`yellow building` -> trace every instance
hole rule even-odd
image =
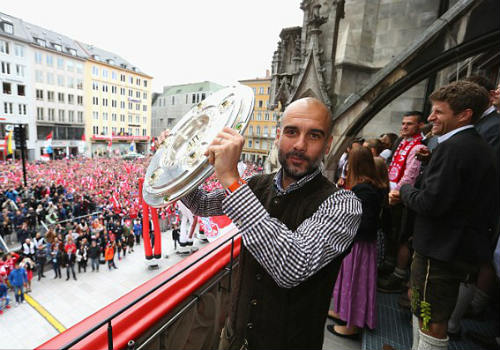
[[[239,82],[252,88],[255,95],[255,106],[249,123],[245,132],[245,144],[242,153],[242,160],[251,162],[262,165],[267,158],[276,136],[276,127],[281,115],[279,106],[274,110],[268,110],[270,91],[271,78],[267,73],[267,77],[245,80],[240,80]]]
[[[88,55],[84,68],[85,128],[87,154],[92,157],[106,155],[110,151],[114,154],[124,154],[132,150],[141,153],[148,152],[151,133],[151,87],[152,77],[143,73],[136,67],[114,54],[87,44],[79,43],[82,48]]]

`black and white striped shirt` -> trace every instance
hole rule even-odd
[[[226,197],[224,189],[209,193],[196,189],[181,200],[197,215],[203,216],[226,215],[235,223],[242,235],[243,244],[272,277],[280,287],[289,288],[296,286],[310,277],[342,253],[349,247],[353,240],[360,222],[362,212],[361,203],[352,191],[339,190],[326,199],[312,216],[304,221],[295,231],[291,231],[279,220],[271,217],[252,191],[247,185],[243,185]],[[276,174],[275,185],[280,194],[288,193],[301,187],[322,170],[318,169],[314,173],[289,186],[285,191],[281,187],[281,171]]]

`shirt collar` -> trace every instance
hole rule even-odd
[[[467,129],[473,128],[475,126],[471,125],[467,125],[453,130],[443,135],[439,136],[437,141],[438,141],[439,144],[447,140],[457,133]]]
[[[483,112],[483,113],[480,119],[481,119],[493,112],[495,110],[495,106],[493,105],[491,106]]]
[[[307,183],[314,178],[319,174],[320,174],[323,168],[321,163],[320,166],[313,172],[303,177],[294,183],[288,186],[286,190],[282,188],[282,181],[283,169],[281,168],[276,174],[274,178],[274,184],[276,191],[277,189],[278,194],[283,195],[289,193],[302,187]]]

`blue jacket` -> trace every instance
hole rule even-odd
[[[0,282],[0,298],[3,298],[7,296],[7,292],[8,290],[6,285],[2,282]]]
[[[23,285],[25,283],[27,283],[27,274],[25,269],[23,268],[19,268],[11,271],[8,278],[11,285],[19,287]]]

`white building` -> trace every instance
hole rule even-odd
[[[214,92],[223,88],[223,86],[213,82],[207,81],[202,82],[170,86],[165,86],[162,93],[157,96],[152,105],[152,128],[151,132],[153,137],[158,137],[162,131],[168,128],[171,129],[181,117],[191,109],[195,105],[207,97]]]
[[[84,136],[85,132],[84,103],[84,64],[86,55],[77,43],[71,39],[60,34],[29,24],[25,23],[25,28],[32,42],[33,90],[37,130],[36,159],[43,153],[46,146],[46,138],[49,133],[53,133],[52,149],[56,158],[65,155],[76,155],[84,152],[85,143]]]
[[[24,124],[26,129],[27,143],[27,156],[30,161],[36,158],[36,137],[35,116],[33,108],[32,83],[30,64],[32,57],[32,52],[30,47],[28,38],[25,33],[22,22],[19,19],[0,13],[0,124],[0,139],[3,144],[7,129],[11,126],[20,124]],[[17,149],[15,157],[20,157],[20,153]]]

